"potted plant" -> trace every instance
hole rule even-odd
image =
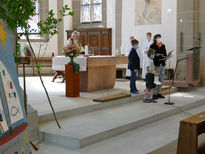
[[[73,40],[71,37],[71,41],[67,44],[63,50],[63,52],[65,56],[70,58],[70,63],[69,61],[67,65],[65,65],[65,70],[66,88],[66,96],[69,97],[79,97],[80,95],[80,91],[79,76],[79,72],[80,68],[79,64],[78,64],[74,62],[74,58],[75,58],[80,55],[80,50],[77,45]]]

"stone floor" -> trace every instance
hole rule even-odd
[[[65,130],[67,126],[71,132],[80,129],[75,127],[76,126],[80,127],[79,119],[83,119],[82,123],[86,129],[87,128],[85,120],[91,120],[98,123],[97,119],[91,117],[96,117],[94,116],[101,118],[102,122],[105,123],[104,127],[115,125],[116,129],[118,126],[118,122],[121,126],[121,122],[125,123],[130,120],[134,120],[149,116],[154,118],[150,122],[132,131],[102,141],[77,150],[73,150],[59,146],[43,142],[39,145],[41,149],[33,154],[56,154],[60,153],[71,154],[105,154],[103,153],[112,154],[145,154],[161,147],[172,141],[177,139],[179,122],[192,114],[196,114],[205,110],[205,88],[200,89],[197,89],[191,92],[178,92],[171,95],[171,101],[175,102],[175,106],[167,106],[163,104],[168,99],[161,100],[156,104],[146,104],[141,101],[136,101],[124,104],[119,104],[116,106],[90,112],[73,117],[66,117],[64,120],[69,122],[62,125]],[[81,93],[81,98],[68,98],[64,97],[65,90],[65,84],[59,82],[60,80],[54,83],[51,82],[52,77],[44,77],[44,82],[48,90],[55,109],[59,112],[63,111],[66,109],[74,109],[80,107],[84,108],[85,106],[89,107],[99,103],[91,101],[94,98],[104,96],[120,92],[121,91],[129,91],[129,81],[121,80],[117,81],[114,89],[89,93]],[[28,102],[33,108],[37,109],[40,115],[51,112],[43,90],[37,77],[27,77],[27,88]],[[155,118],[164,114],[164,112],[168,112],[175,109],[178,110],[177,114],[172,114],[167,118],[159,120]],[[143,81],[138,81],[137,85],[142,95],[145,86]],[[50,129],[49,125],[57,127],[55,123],[51,124],[48,121],[48,125],[42,122],[41,127],[46,130]],[[92,125],[94,132],[99,130],[102,128],[95,127],[94,123],[89,123]],[[89,129],[84,132],[81,132],[82,134],[93,130]],[[22,86],[22,78],[19,79]],[[61,123],[64,119],[60,119]],[[55,132],[59,131],[54,129]],[[183,109],[179,108],[183,106]]]
[[[103,141],[86,147],[82,149],[76,150],[72,150],[54,145],[46,143],[42,143],[40,144],[40,148],[38,152],[32,152],[35,154],[91,154],[145,154],[165,145],[177,139],[178,134],[179,122],[179,121],[184,119],[190,116],[190,115],[186,113],[182,113],[173,116],[150,124],[139,128],[127,133],[122,134],[117,136]],[[205,105],[187,111],[188,113],[195,114],[201,112],[205,110]]]
[[[83,147],[103,140],[132,130],[148,124],[154,122],[158,121],[176,114],[181,112],[183,110],[191,109],[198,106],[205,105],[205,97],[203,96],[204,90],[199,90],[192,92],[178,92],[171,95],[171,101],[175,102],[175,105],[171,106],[163,104],[168,100],[166,99],[160,99],[157,104],[151,103],[143,103],[142,100],[130,102],[125,104],[103,109],[90,112],[84,114],[80,113],[74,117],[66,116],[59,120],[62,127],[61,129],[57,128],[55,121],[44,122],[40,125],[40,129],[41,139],[50,143],[55,143],[55,144],[74,149],[78,149]]]
[[[46,87],[50,96],[52,103],[57,113],[58,111],[63,111],[67,109],[73,109],[86,106],[96,104],[100,104],[92,101],[92,99],[117,93],[124,91],[129,92],[129,81],[127,80],[117,80],[114,89],[103,90],[95,92],[87,93],[86,92],[80,93],[80,97],[78,98],[71,98],[65,97],[65,83],[61,83],[61,79],[57,79],[56,82],[50,82],[52,81],[52,77],[43,77],[43,80]],[[37,110],[39,115],[41,115],[52,112],[51,111],[51,110],[46,97],[45,93],[38,77],[27,77],[26,79],[26,83],[28,100],[28,104],[30,104],[33,108]],[[145,89],[145,85],[144,81],[137,81],[136,84],[141,94],[143,94],[143,90]],[[23,88],[23,82],[22,78],[19,78],[20,84]]]

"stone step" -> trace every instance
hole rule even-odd
[[[86,146],[103,140],[112,137],[132,130],[137,128],[168,117],[176,114],[205,104],[205,97],[199,96],[195,93],[179,93],[173,94],[171,101],[177,103],[173,106],[168,106],[163,103],[167,100],[161,100],[156,104],[150,104],[142,103],[142,101],[135,102],[119,106],[92,112],[69,118],[61,119],[60,123],[63,128],[59,129],[54,121],[47,122],[40,125],[40,137],[42,141],[54,144],[73,149],[78,149]]]
[[[78,115],[87,113],[95,111],[104,109],[121,105],[126,104],[128,104],[132,102],[142,100],[144,96],[144,94],[142,93],[138,95],[133,95],[130,97],[128,97],[112,101],[111,101],[104,103],[94,103],[90,105],[79,107],[74,108],[70,109],[66,109],[59,111],[56,112],[56,115],[58,119],[64,118],[67,117],[79,116]],[[49,113],[46,113],[39,115],[39,124],[41,124],[45,122],[52,121],[53,119],[53,115],[50,111]],[[164,95],[168,94],[169,90],[170,89],[164,89],[162,93]],[[177,90],[177,88],[172,88],[171,91],[171,93],[175,93]]]

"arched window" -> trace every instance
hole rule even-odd
[[[81,23],[91,23],[102,22],[102,0],[82,0],[81,3]]]

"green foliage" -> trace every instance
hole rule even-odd
[[[78,46],[80,47],[80,44],[77,43],[79,42],[75,42],[72,37],[71,39],[70,37],[69,42],[65,48],[63,49],[63,53],[65,56],[70,58],[70,62],[67,64],[72,64],[74,66],[74,70],[76,74],[77,74],[80,69],[80,65],[74,62],[74,58],[75,58],[80,55],[80,48],[79,49]]]
[[[21,27],[23,29],[29,29],[28,21],[30,18],[31,17],[35,15],[35,11],[36,9],[34,3],[39,0],[32,0],[34,1],[28,0],[0,0],[0,19],[5,19],[8,25],[8,26],[11,30],[15,30],[19,27]],[[18,41],[20,38],[20,36],[17,36],[16,45],[16,51],[14,54],[14,58],[16,63],[17,61],[17,56],[18,58],[21,54],[20,47],[20,43],[19,45]]]
[[[30,17],[35,15],[35,5],[34,5],[37,0],[32,0],[34,1],[28,0],[0,0],[0,18],[6,20],[9,28],[13,30],[17,29],[17,27],[22,27],[20,28],[28,29],[29,28],[28,21],[30,18]]]
[[[20,36],[18,35],[17,34],[16,47],[16,52],[14,52],[13,56],[14,54],[14,59],[16,63],[18,63],[17,58],[18,57],[22,56],[21,55],[20,44],[18,41],[20,40]]]
[[[45,65],[38,65],[36,69],[37,71],[41,71],[42,68],[45,68]]]
[[[49,103],[53,113],[55,119],[59,127],[60,128],[61,128],[56,116],[55,111],[52,105],[49,95],[45,86],[42,79],[41,74],[40,72],[42,67],[44,67],[43,65],[39,65],[37,61],[37,58],[31,44],[29,37],[29,33],[28,31],[30,27],[28,23],[29,19],[36,14],[36,10],[35,3],[39,0],[0,0],[0,19],[6,20],[8,26],[11,30],[15,30],[19,27],[24,30],[25,30],[25,34],[21,34],[21,35],[25,35],[30,47],[34,57],[36,66],[37,66],[37,71],[41,82],[46,94]],[[70,11],[70,8],[66,5],[59,11],[60,13],[60,18],[55,18],[54,15],[53,10],[49,11],[48,16],[48,18],[44,21],[39,21],[38,25],[40,29],[40,34],[41,36],[48,35],[52,35],[46,40],[47,42],[45,43],[48,43],[50,38],[56,34],[58,33],[58,24],[63,21],[63,17],[67,15],[69,15],[73,16],[74,13]],[[20,44],[18,43],[19,37],[18,35],[16,43],[17,45],[16,49],[17,49],[15,54],[14,55],[15,61],[19,55],[20,57]],[[42,45],[40,41],[40,50]]]
[[[67,64],[73,65],[75,73],[76,75],[78,73],[80,69],[80,65],[79,64],[74,62],[75,61],[72,61]]]
[[[38,0],[32,0],[34,1],[28,0],[0,0],[0,19],[3,19],[7,21],[8,26],[10,29],[15,30],[19,27],[25,30],[25,34],[20,34],[17,36],[16,51],[14,54],[14,58],[17,59],[17,57],[21,55],[20,50],[20,45],[18,42],[19,38],[20,40],[20,35],[29,35],[28,30],[30,27],[29,23],[28,25],[28,20],[37,13],[34,11],[36,11],[35,2],[40,1]],[[59,12],[61,16],[59,17],[61,18],[56,18],[55,19],[53,10],[48,11],[48,18],[44,21],[39,21],[38,25],[40,29],[40,34],[42,37],[46,35],[50,35],[51,38],[54,34],[58,34],[58,24],[63,21],[63,17],[69,15],[73,16],[74,14],[66,4]],[[49,40],[48,38],[47,43]]]
[[[59,12],[61,16],[59,18],[55,18],[55,14],[54,14],[53,10],[50,10],[48,13],[48,18],[44,21],[40,21],[38,24],[39,29],[40,27],[40,34],[41,36],[48,35],[48,34],[52,36],[56,34],[58,34],[58,24],[63,21],[63,17],[69,15],[73,15],[74,13],[70,11],[70,8],[68,8],[68,5],[65,5]]]

